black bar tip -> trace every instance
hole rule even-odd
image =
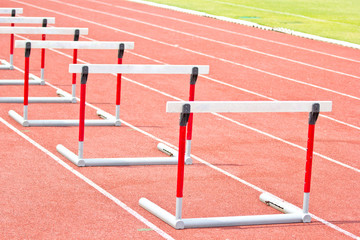
[[[182,107],[182,111],[180,115],[180,126],[185,126],[187,125],[190,114],[190,108],[191,108],[190,104],[184,104]]]
[[[46,18],[44,18],[42,22],[42,27],[47,27],[47,24],[48,22]]]
[[[25,56],[26,58],[30,57],[31,47],[31,42],[26,42],[25,47]]]
[[[89,71],[89,67],[88,66],[84,66],[82,67],[81,78],[81,84],[86,84],[87,82],[88,75]]]
[[[192,85],[196,84],[197,79],[198,75],[198,67],[193,67],[192,69],[192,73],[190,79],[190,84]]]
[[[120,43],[119,45],[118,54],[118,58],[123,58],[125,48],[125,44],[124,43]]]
[[[318,103],[314,103],[312,106],[312,110],[309,114],[309,124],[314,125],[315,125],[316,122],[318,118],[320,111],[320,104]]]
[[[15,17],[16,15],[16,9],[12,9],[11,13],[11,17]]]
[[[76,29],[74,33],[74,41],[78,41],[79,40],[80,30],[78,29]]]

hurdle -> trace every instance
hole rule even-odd
[[[87,77],[89,73],[105,73],[138,74],[191,74],[192,78],[196,74],[207,74],[209,71],[209,67],[202,65],[126,65],[103,65],[99,64],[85,65],[71,65],[69,66],[70,72],[82,73],[81,79],[81,93],[80,108],[79,131],[78,156],[61,144],[57,145],[57,151],[69,160],[79,167],[92,166],[118,166],[141,165],[161,165],[176,164],[177,160],[176,155],[168,157],[152,157],[130,158],[84,158],[84,134],[86,122],[85,119],[85,97]],[[113,116],[112,119],[116,119]]]
[[[42,27],[46,27],[48,23],[50,24],[54,24],[55,22],[55,18],[53,17],[15,17],[15,12],[13,12],[11,17],[0,17],[0,23],[10,23],[12,28],[13,27],[15,26],[15,23],[30,24],[42,24]],[[14,43],[14,33],[10,33],[10,63],[5,60],[0,60],[2,64],[1,66],[0,64],[0,69],[13,69],[13,63]],[[43,40],[45,40],[45,35],[43,35]]]
[[[332,110],[332,101],[255,101],[243,102],[239,101],[229,102],[203,102],[196,101],[192,102],[167,102],[166,112],[180,113],[179,147],[178,160],[176,203],[175,216],[144,197],[139,200],[139,205],[174,228],[178,229],[195,228],[256,225],[311,222],[311,216],[309,213],[309,201],[312,161],[315,125],[320,111],[329,112]],[[183,189],[184,175],[185,133],[185,128],[191,113],[209,113],[211,112],[243,113],[278,112],[309,112],[309,121],[305,177],[303,207],[302,209],[269,193],[265,192],[260,195],[260,200],[266,204],[286,214],[255,215],[200,218],[182,218]]]
[[[46,27],[48,22],[47,19],[43,19],[43,27],[0,27],[0,34],[33,34],[31,35],[42,34],[42,40],[44,41],[47,35],[74,35],[74,39],[79,38],[79,34],[84,35],[88,34],[88,28],[74,28],[58,27],[54,27],[50,28]],[[32,85],[44,85],[45,83],[44,77],[45,55],[45,49],[41,49],[41,77],[39,78],[32,74],[31,75],[32,79],[28,82]],[[23,85],[25,81],[21,80],[0,80],[0,85]]]
[[[13,50],[12,51],[11,49],[13,49],[14,40],[14,34],[11,34],[10,37],[10,59],[10,63],[3,59],[0,59],[0,69],[7,69],[12,70],[13,68],[13,63],[12,65],[13,59]],[[11,17],[15,17],[17,13],[21,14],[23,13],[23,9],[21,8],[0,8],[0,14],[11,14]],[[11,23],[11,26],[14,26],[14,23]]]

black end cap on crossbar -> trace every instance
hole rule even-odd
[[[180,115],[180,126],[185,126],[187,125],[190,114],[190,106],[191,108],[190,104],[184,104],[182,107],[182,111]]]
[[[190,79],[190,84],[192,85],[196,84],[197,79],[198,75],[198,67],[193,67],[192,69],[192,73]]]
[[[15,17],[16,15],[16,10],[14,9],[12,9],[11,13],[11,17]]]
[[[80,30],[78,29],[76,29],[74,33],[74,41],[78,41],[79,40]]]
[[[29,58],[30,57],[31,47],[31,42],[26,42],[25,49],[25,58]]]
[[[88,73],[89,71],[89,67],[88,66],[84,66],[82,67],[81,80],[81,84],[85,84],[87,83]]]
[[[48,22],[46,18],[44,18],[42,22],[42,27],[47,27],[47,22]]]
[[[312,105],[312,110],[309,114],[309,124],[314,125],[315,125],[316,122],[318,118],[320,111],[320,104],[318,103],[316,103]]]
[[[123,58],[125,48],[125,44],[124,43],[120,43],[119,45],[118,54],[118,58]]]

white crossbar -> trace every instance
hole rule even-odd
[[[191,74],[194,67],[198,67],[198,74],[209,74],[209,66],[203,65],[155,65],[133,64],[129,65],[121,64],[123,65],[113,64],[69,64],[69,73],[82,73],[82,66],[89,66],[89,73],[117,73],[140,74]]]
[[[31,43],[31,48],[44,48],[67,49],[119,49],[119,44],[123,43],[125,47],[125,49],[134,49],[134,42],[124,42],[96,41],[49,41],[29,40],[16,40],[15,43],[15,48],[25,48],[26,43],[29,42]]]
[[[31,24],[35,24],[39,23],[39,24],[43,23],[43,20],[46,19],[48,24],[54,24],[55,22],[55,18],[53,17],[0,17],[0,23],[18,23]]]
[[[16,14],[22,14],[23,12],[23,8],[0,8],[0,14],[11,14],[13,9],[14,10],[16,11]]]
[[[332,101],[202,101],[186,102],[170,101],[167,102],[166,111],[173,113],[178,113],[182,112],[182,106],[185,104],[190,104],[191,112],[205,113],[214,112],[312,112],[312,105],[316,103],[320,103],[320,112],[330,112],[332,109]]]
[[[87,35],[88,33],[88,28],[76,28],[56,27],[50,27],[52,28],[46,27],[0,27],[0,34],[52,34],[54,35],[59,34],[68,35],[72,35],[74,34],[76,29],[80,30],[80,35]]]

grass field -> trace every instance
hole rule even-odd
[[[252,22],[271,27],[280,27],[311,34],[323,37],[330,38],[360,44],[360,0],[150,0],[153,2],[165,4],[203,12],[214,15],[230,17],[230,18],[246,20]]]

